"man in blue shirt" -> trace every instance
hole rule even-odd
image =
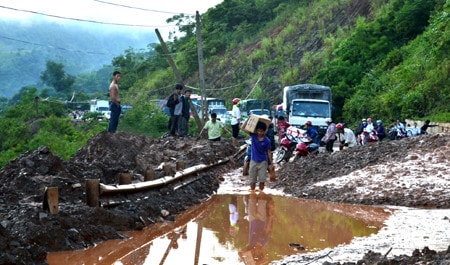
[[[265,134],[267,129],[267,125],[262,122],[258,122],[255,129],[255,133],[250,133],[251,147],[251,159],[249,169],[250,190],[254,191],[256,187],[256,183],[259,182],[259,188],[261,192],[264,188],[267,178],[268,173],[267,170],[270,163],[270,167],[274,167],[272,158],[271,143],[269,139]],[[242,127],[245,128],[247,122],[245,122]]]

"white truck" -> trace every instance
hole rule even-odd
[[[326,86],[313,84],[298,84],[300,85],[286,86],[283,90],[283,110],[286,114],[288,122],[292,125],[299,127],[303,126],[306,121],[311,121],[313,125],[319,129],[319,133],[324,133],[327,127],[325,120],[331,117],[332,104],[331,99],[332,95],[331,88]]]
[[[105,118],[108,119],[110,118],[109,101],[107,100],[102,100],[92,99],[94,100],[90,100],[90,111],[93,112],[98,112],[102,114],[97,118],[101,119]]]

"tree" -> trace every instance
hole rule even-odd
[[[46,71],[42,72],[40,78],[43,82],[45,84],[52,87],[59,93],[66,94],[70,94],[71,91],[75,82],[75,76],[67,75],[64,70],[64,65],[61,63],[57,63],[53,61],[49,60],[46,64]]]

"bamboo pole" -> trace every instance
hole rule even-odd
[[[183,170],[176,172],[174,176],[168,176],[150,181],[130,184],[124,185],[108,185],[100,183],[100,194],[102,195],[107,194],[118,193],[122,192],[123,193],[139,191],[147,189],[160,187],[171,183],[175,181],[178,181],[183,178],[190,175],[221,164],[228,162],[231,158],[226,158],[210,165],[206,165],[202,164],[187,168]]]

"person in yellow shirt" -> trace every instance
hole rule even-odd
[[[211,120],[208,120],[205,124],[200,133],[200,135],[202,135],[204,130],[208,130],[208,139],[211,141],[220,141],[221,139],[222,131],[226,131],[226,132],[230,133],[222,122],[218,122],[217,119],[217,114],[212,112],[211,116]]]

